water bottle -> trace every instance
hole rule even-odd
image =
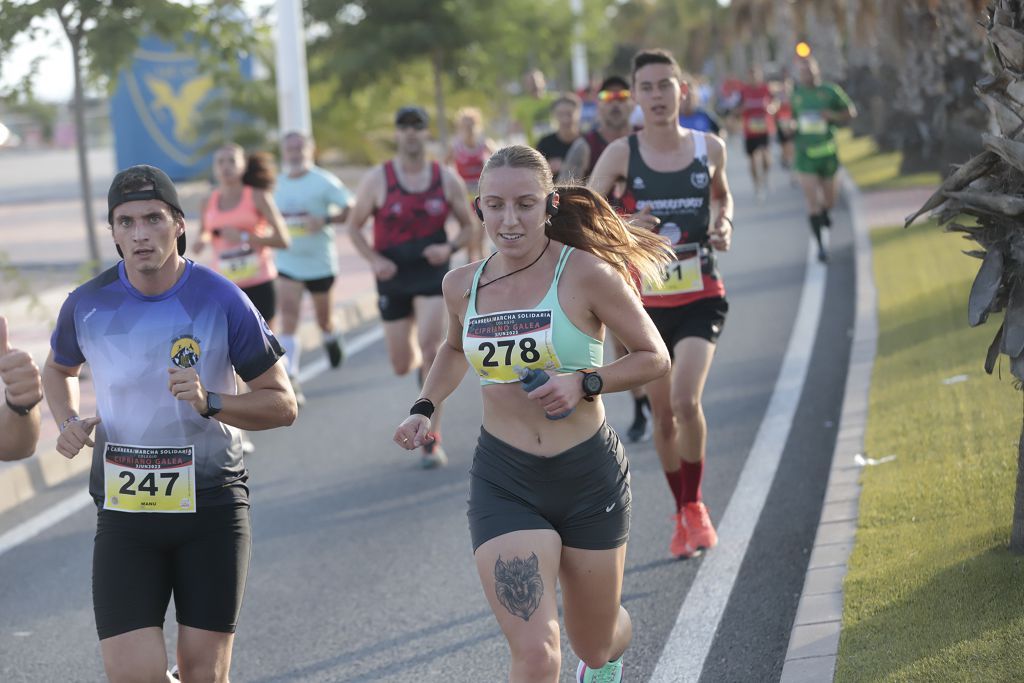
[[[519,376],[524,391],[529,392],[545,384],[548,380],[549,376],[545,371],[536,369],[527,369],[517,366],[514,369]],[[545,412],[545,417],[550,420],[556,420],[565,418],[572,414],[573,409],[571,409],[562,414],[553,416]]]

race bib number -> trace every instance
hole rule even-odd
[[[660,283],[646,283],[643,293],[644,296],[664,296],[698,292],[703,290],[704,286],[701,264],[700,252],[701,248],[699,243],[675,245],[676,260],[666,265]]]
[[[748,120],[748,132],[755,134],[765,134],[768,130],[768,124],[766,119],[762,117],[753,117]]]
[[[307,228],[306,220],[308,214],[303,213],[301,214],[291,214],[285,216],[286,225],[290,235],[294,237],[308,236],[309,232]]]
[[[243,248],[224,252],[218,256],[221,267],[222,274],[230,280],[236,283],[250,279],[258,275],[260,266],[257,254],[247,246]]]
[[[196,512],[196,493],[194,451],[194,446],[174,447],[147,447],[121,444],[107,443],[104,454],[104,484],[105,492],[104,509],[128,512],[191,513]]]
[[[562,366],[554,350],[553,337],[553,318],[551,310],[523,310],[481,315],[468,319],[466,328],[465,351],[469,361],[479,377],[493,382],[506,383],[520,381],[515,367],[556,370]]]
[[[829,133],[828,123],[819,111],[809,111],[800,113],[798,121],[798,130],[800,134],[809,135],[823,135]]]

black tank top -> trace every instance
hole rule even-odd
[[[644,303],[648,306],[664,307],[684,305],[700,299],[725,295],[725,289],[717,269],[717,260],[709,242],[711,176],[708,161],[706,138],[703,133],[693,132],[694,160],[686,167],[678,171],[666,172],[656,171],[647,166],[640,153],[638,136],[634,133],[628,137],[629,149],[628,176],[626,180],[627,193],[631,196],[630,209],[638,212],[649,206],[652,214],[661,220],[655,232],[667,238],[672,245],[699,244],[704,285],[700,292],[657,297],[656,301],[645,296]]]

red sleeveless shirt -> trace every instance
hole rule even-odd
[[[418,193],[409,192],[400,185],[392,160],[383,164],[387,187],[384,203],[374,211],[374,249],[382,253],[411,243],[426,244],[447,241],[444,226],[449,213],[449,207],[444,193],[440,164],[432,161],[430,183],[426,191]]]

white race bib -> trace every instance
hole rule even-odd
[[[172,447],[150,447],[108,443],[104,452],[104,488],[105,492],[104,509],[131,512],[194,513],[197,508],[194,454],[194,446]]]
[[[701,264],[701,245],[697,243],[675,245],[676,260],[666,265],[660,283],[646,282],[643,292],[643,296],[665,296],[698,292],[704,290],[704,285]]]
[[[493,382],[508,383],[519,381],[515,366],[556,371],[561,365],[555,351],[553,341],[553,316],[551,310],[521,310],[479,315],[470,318],[466,322],[464,350],[471,365],[480,378]]]

